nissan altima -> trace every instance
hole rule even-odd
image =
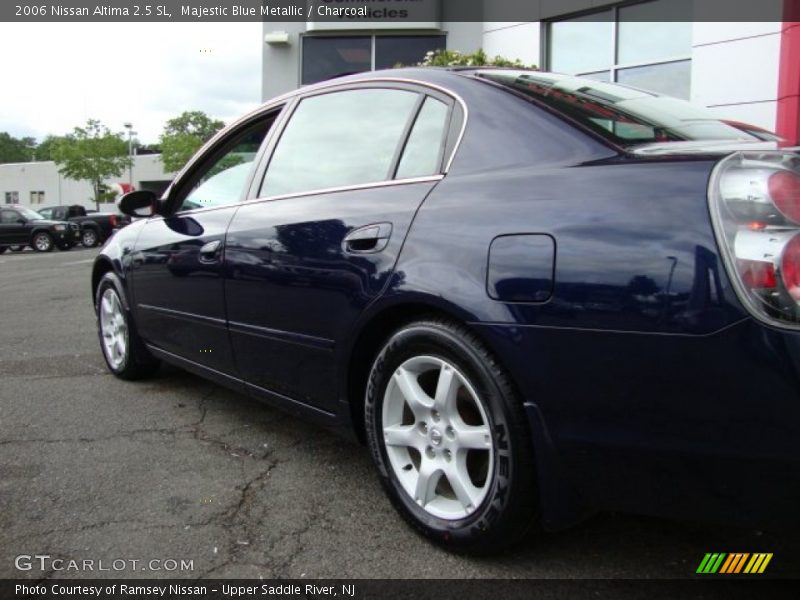
[[[562,528],[600,509],[750,523],[796,518],[800,484],[800,159],[683,101],[614,84],[534,71],[476,68],[447,70],[414,68],[354,75],[309,86],[275,99],[224,129],[198,152],[161,197],[143,191],[126,194],[120,209],[140,219],[111,238],[94,263],[91,284],[102,351],[110,371],[124,380],[151,376],[162,360],[351,435],[367,445],[386,493],[400,514],[418,531],[452,550],[494,552],[537,530]]]

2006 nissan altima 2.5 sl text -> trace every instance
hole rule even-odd
[[[120,209],[141,218],[114,236],[95,260],[91,282],[101,345],[109,369],[124,380],[151,376],[162,360],[353,435],[368,446],[379,477],[396,510],[418,531],[450,549],[494,552],[537,530],[562,528],[598,510],[619,510],[694,519],[708,517],[751,524],[796,518],[800,487],[800,160],[684,102],[613,84],[532,71],[481,68],[448,70],[413,68],[341,77],[279,97],[223,130],[194,157],[160,199],[143,190],[125,195]]]

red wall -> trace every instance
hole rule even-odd
[[[794,0],[784,0],[784,20],[781,36],[781,40],[776,127],[776,133],[788,140],[788,145],[800,145],[800,1]]]

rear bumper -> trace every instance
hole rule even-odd
[[[553,528],[571,521],[584,512],[602,508],[741,523],[797,522],[797,507],[800,502],[800,334],[770,328],[748,318],[715,334],[696,336],[587,331],[532,327],[481,325],[477,327],[511,371],[526,400],[537,454],[544,517]]]

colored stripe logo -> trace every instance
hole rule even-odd
[[[706,553],[696,571],[697,574],[763,574],[767,566],[773,557],[773,553]]]

